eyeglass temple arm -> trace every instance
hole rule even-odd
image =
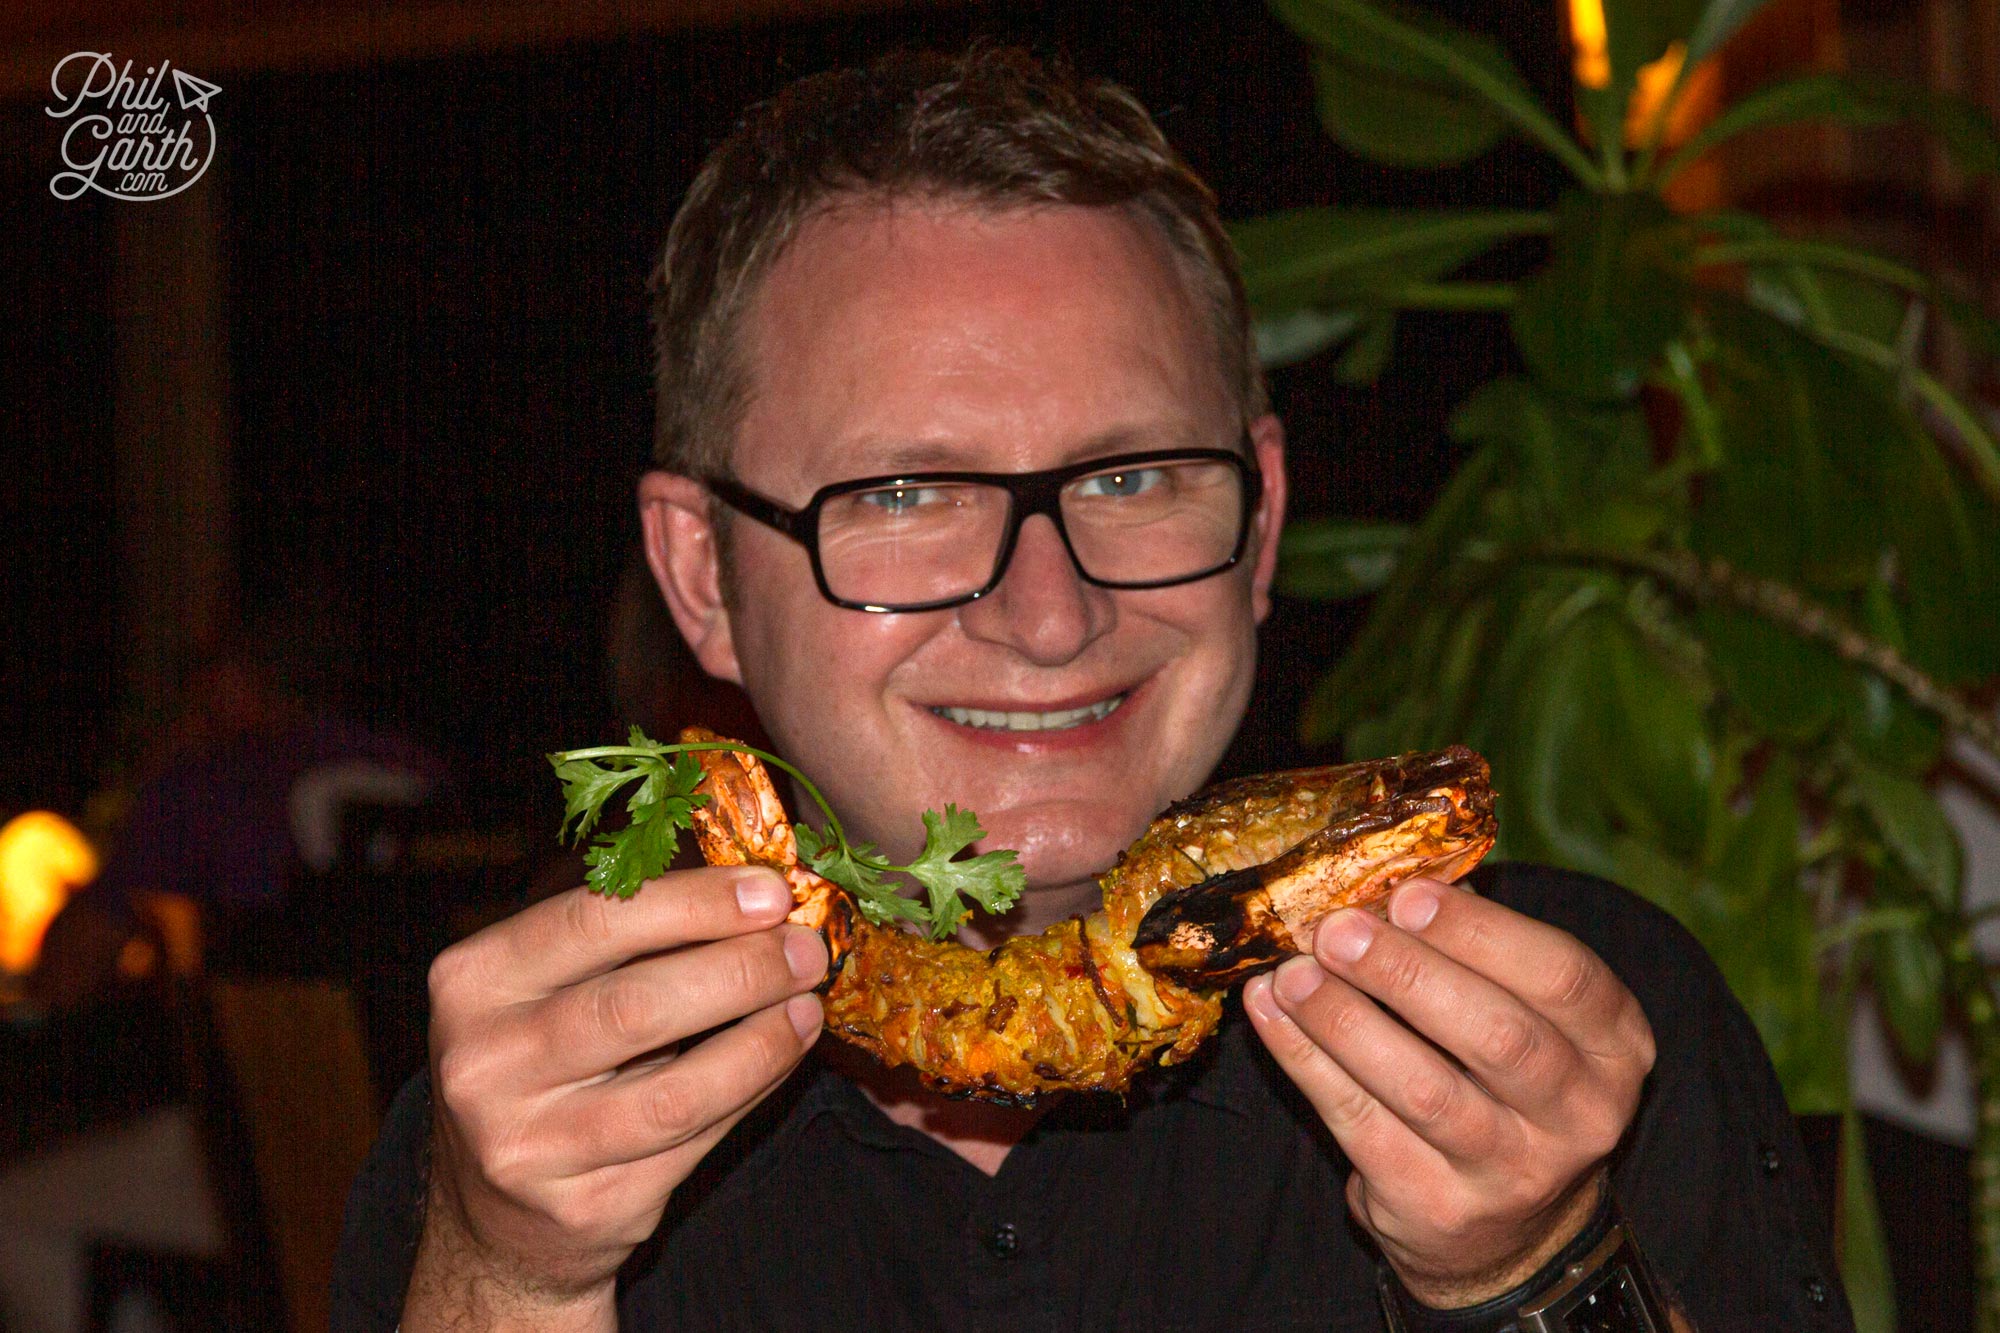
[[[789,510],[751,491],[728,477],[716,477],[704,481],[710,491],[732,508],[752,519],[797,540],[801,539],[803,512]]]

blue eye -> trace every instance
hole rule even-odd
[[[1142,494],[1160,485],[1165,479],[1165,471],[1159,468],[1136,468],[1131,470],[1108,472],[1085,478],[1077,484],[1078,495],[1089,498],[1128,498]]]
[[[925,507],[935,507],[947,499],[940,489],[928,487],[898,487],[860,493],[856,498],[859,502],[889,515],[906,515]]]

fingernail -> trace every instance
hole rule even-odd
[[[794,976],[801,981],[816,981],[824,974],[827,963],[827,952],[816,933],[804,926],[787,929],[784,944],[788,965]]]
[[[822,1011],[820,1001],[816,995],[808,993],[793,997],[786,1005],[786,1014],[801,1041],[809,1040],[819,1031],[822,1020]]]
[[[788,909],[791,899],[788,887],[774,872],[758,869],[747,872],[737,879],[736,892],[740,908],[746,916],[757,918],[767,917]]]
[[[1268,1021],[1279,1020],[1285,1017],[1271,993],[1272,975],[1267,973],[1253,977],[1245,986],[1242,995],[1245,1008],[1255,1015]]]
[[[1399,927],[1410,932],[1420,931],[1434,919],[1440,907],[1441,896],[1437,887],[1430,882],[1418,880],[1405,884],[1392,899],[1389,918]]]
[[[1366,953],[1372,942],[1374,926],[1370,918],[1361,910],[1347,908],[1321,922],[1315,937],[1315,954],[1331,963],[1353,964]]]
[[[1304,1001],[1324,983],[1324,973],[1313,959],[1301,956],[1289,959],[1276,970],[1273,985],[1278,995],[1289,1004],[1296,1005]]]

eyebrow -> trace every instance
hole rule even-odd
[[[993,467],[987,459],[977,457],[978,447],[969,443],[935,440],[888,442],[877,445],[865,440],[836,455],[848,476],[872,476],[929,471],[968,471],[1007,472],[1015,469]],[[1056,468],[1098,456],[1188,447],[1203,447],[1207,442],[1186,438],[1182,432],[1143,426],[1114,427],[1087,438],[1045,465]]]

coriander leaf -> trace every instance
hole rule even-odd
[[[811,870],[851,892],[865,917],[873,924],[884,925],[896,917],[928,925],[930,920],[922,905],[900,894],[882,878],[891,867],[871,844],[852,846],[824,836],[804,823],[795,825],[795,836]]]
[[[669,761],[664,747],[654,746],[634,727],[633,748],[647,748],[649,753],[606,756],[594,759],[572,757],[573,751],[549,756],[564,786],[566,812],[561,831],[567,835],[572,818],[576,821],[575,840],[582,841],[597,823],[606,804],[628,783],[639,781],[626,803],[631,822],[619,832],[600,832],[584,854],[590,888],[607,896],[630,897],[644,880],[662,874],[678,847],[678,831],[692,827],[692,810],[709,798],[694,791],[704,774],[697,760],[683,751]]]
[[[926,831],[925,848],[912,864],[902,868],[927,889],[930,902],[930,930],[932,939],[945,939],[971,914],[961,895],[969,896],[988,912],[999,913],[1012,906],[1025,886],[1025,875],[1013,850],[989,852],[961,862],[950,859],[985,834],[975,815],[947,803],[942,816],[927,810],[922,816]]]
[[[636,770],[585,760],[568,760],[558,753],[549,757],[562,784],[565,802],[565,816],[559,831],[559,838],[569,836],[571,820],[577,821],[573,836],[579,840],[589,833],[602,811],[604,805],[617,791],[637,775]]]

